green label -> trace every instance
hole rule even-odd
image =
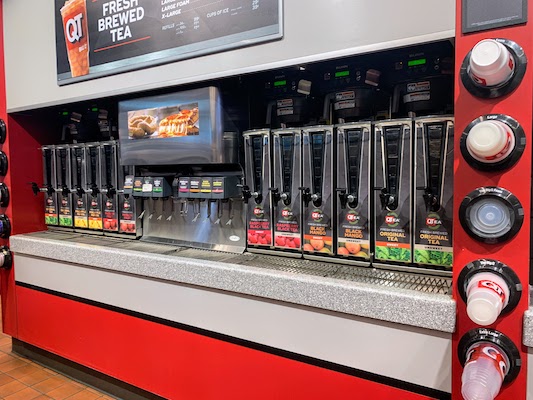
[[[62,226],[67,226],[71,227],[73,225],[73,221],[72,216],[61,216],[63,217],[59,217],[59,225]]]
[[[414,255],[415,257],[415,262],[421,264],[438,265],[442,266],[451,267],[453,263],[453,253],[445,251],[429,250],[415,249]]]
[[[410,249],[395,247],[380,246],[376,246],[376,259],[383,260],[398,261],[409,262],[411,259],[411,253]]]
[[[58,217],[56,216],[45,216],[45,223],[48,225],[58,225]]]

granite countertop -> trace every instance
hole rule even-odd
[[[370,268],[344,266],[331,263],[303,260],[286,259],[282,257],[247,254],[239,255],[203,250],[178,248],[169,245],[155,244],[125,239],[118,239],[64,232],[39,232],[30,234],[14,235],[9,239],[12,252],[43,258],[89,266],[134,275],[238,293],[363,317],[451,333],[455,330],[455,302],[449,293],[449,280],[404,273],[378,270]],[[441,287],[442,281],[447,284]]]
[[[524,345],[529,347],[533,347],[533,307],[529,307],[529,309],[524,313],[523,326],[523,343]],[[531,288],[530,291],[531,293]]]

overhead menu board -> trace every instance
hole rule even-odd
[[[56,25],[57,75],[60,85],[165,63],[281,38],[282,34],[282,0],[67,0],[55,0]]]

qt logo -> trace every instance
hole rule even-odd
[[[67,21],[65,27],[66,34],[67,38],[70,43],[74,43],[80,40],[83,36],[82,21],[83,15],[84,14],[80,13]]]
[[[390,227],[395,227],[399,225],[400,221],[400,220],[397,214],[393,212],[389,212],[385,217],[385,223]]]
[[[434,213],[430,213],[426,218],[426,224],[429,229],[436,230],[442,225],[442,220],[441,220],[439,215]]]
[[[253,213],[255,217],[260,218],[264,217],[264,211],[262,207],[259,206],[254,208]]]
[[[346,219],[349,224],[355,224],[360,221],[360,217],[357,212],[353,211],[347,212]]]
[[[290,220],[293,219],[293,213],[291,209],[289,208],[284,208],[281,212],[282,217],[286,220]]]
[[[319,209],[315,209],[311,214],[311,218],[316,222],[320,222],[324,218],[324,214]]]

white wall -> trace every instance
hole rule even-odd
[[[54,1],[20,0],[3,1],[4,15],[4,32],[8,112],[24,110],[106,96],[127,93],[232,75],[339,56],[369,52],[381,49],[454,37],[455,0],[284,0],[284,39],[278,41],[132,72],[61,87],[57,86],[55,52]]]

